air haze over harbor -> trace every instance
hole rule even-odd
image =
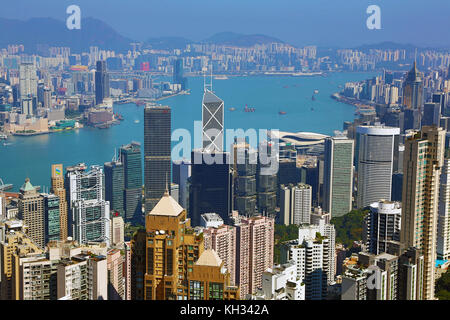
[[[346,47],[387,41],[424,47],[431,46],[450,46],[450,39],[441,36],[441,31],[450,29],[450,21],[447,16],[450,11],[450,2],[443,0],[409,0],[391,1],[343,0],[335,1],[317,0],[313,1],[267,0],[258,1],[252,0],[243,2],[238,0],[222,1],[200,0],[196,1],[170,0],[159,1],[137,0],[126,1],[122,0],[43,0],[39,1],[19,0],[2,7],[1,18],[25,20],[36,17],[49,17],[62,21],[67,18],[66,8],[73,4],[80,6],[83,18],[94,17],[105,22],[123,36],[138,41],[144,41],[149,38],[174,36],[186,38],[193,41],[199,41],[207,38],[216,33],[227,31],[248,34],[263,34],[277,38],[296,46],[312,45]],[[367,7],[373,3],[381,7],[382,30],[370,30],[366,29]],[[423,16],[424,12],[433,13]]]

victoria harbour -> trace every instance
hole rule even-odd
[[[277,129],[290,132],[306,131],[332,135],[334,130],[342,130],[343,121],[353,121],[355,109],[351,106],[336,101],[329,96],[339,91],[346,82],[357,81],[372,77],[376,73],[333,73],[325,77],[319,76],[311,77],[258,76],[250,77],[231,77],[226,80],[213,80],[213,90],[225,100],[225,129]],[[0,145],[0,166],[9,170],[2,170],[0,177],[4,182],[14,184],[13,190],[18,190],[27,176],[36,186],[47,187],[51,184],[48,177],[50,170],[49,163],[61,163],[66,166],[84,162],[88,165],[102,165],[113,158],[115,150],[132,141],[143,143],[143,107],[132,104],[114,105],[114,111],[123,115],[124,121],[108,129],[85,128],[28,137],[10,136],[7,145]],[[172,107],[172,131],[181,128],[193,132],[194,121],[201,121],[201,103],[204,81],[203,77],[191,77],[189,81],[190,95],[181,95],[158,102]],[[256,108],[253,113],[244,112],[246,104],[250,108]],[[312,97],[315,90],[318,91],[313,102]]]

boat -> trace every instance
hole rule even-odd
[[[248,108],[247,104],[246,106],[245,104],[244,112],[255,112],[255,108],[254,107]]]
[[[226,80],[229,78],[225,75],[218,75],[213,78],[216,80]]]
[[[314,89],[314,94],[318,94],[319,92],[320,91],[316,89],[315,91]]]
[[[138,124],[140,121],[141,120],[136,119],[138,120],[134,120],[134,123]]]
[[[12,145],[12,143],[8,143],[4,142],[3,145],[4,146]]]
[[[229,111],[233,111],[237,110],[233,107],[229,108]]]
[[[7,139],[7,135],[3,133],[0,133],[0,140],[6,140]]]
[[[278,111],[279,115],[284,115],[287,113],[284,111],[279,111],[279,113]]]

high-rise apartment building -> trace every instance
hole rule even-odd
[[[444,164],[444,154],[445,132],[442,128],[424,126],[421,131],[410,137],[405,141],[404,162],[403,168],[404,174],[402,201],[403,210],[401,232],[401,242],[407,247],[415,247],[421,250],[424,257],[424,274],[422,287],[423,297],[424,300],[434,299],[435,275],[434,269],[436,257],[436,236],[438,216],[439,190],[439,184],[441,169]]]
[[[24,61],[20,64],[19,71],[19,76],[20,96],[22,107],[22,114],[29,115],[35,115],[34,108],[35,99],[33,99],[37,97],[37,83],[38,79],[34,62],[30,61]]]
[[[44,248],[45,244],[45,229],[44,206],[44,201],[35,187],[31,184],[29,179],[27,178],[20,190],[18,205],[19,211],[19,219],[23,220],[25,225],[27,225],[27,234],[34,243],[41,248]]]
[[[136,142],[131,142],[131,143],[120,148],[120,162],[122,163],[124,172],[124,194],[123,199],[124,211],[124,219],[126,222],[133,221],[142,221],[143,217],[142,208],[142,166],[141,145]]]
[[[325,139],[324,169],[323,180],[324,178],[323,206],[324,210],[330,213],[332,217],[338,217],[347,214],[352,208],[353,167],[353,159],[354,141],[343,137],[333,137]]]
[[[280,223],[287,225],[294,224],[298,225],[303,224],[309,224],[310,222],[311,209],[312,197],[312,187],[306,184],[300,184],[302,183],[296,185],[280,186]]]
[[[51,168],[52,173],[51,174],[51,187],[50,191],[54,194],[59,197],[59,210],[60,232],[60,240],[66,240],[68,236],[68,207],[66,197],[66,190],[64,186],[64,179],[63,164],[53,164]]]
[[[393,202],[385,200],[377,202],[370,205],[370,211],[367,217],[367,231],[366,229],[367,237],[367,247],[369,252],[375,254],[380,254],[384,252],[389,252],[390,244],[398,245],[400,240],[401,218],[402,214],[401,205],[399,202]]]
[[[237,256],[236,261],[236,283],[240,288],[240,293],[243,298],[248,294],[252,294],[256,292],[258,288],[262,286],[262,274],[269,268],[273,266],[274,234],[274,219],[261,216],[255,216],[248,218],[241,218],[239,223],[235,225],[236,229],[236,240],[237,248],[236,252]]]
[[[125,300],[125,281],[123,269],[124,265],[124,257],[119,249],[113,249],[108,251],[107,258],[108,286],[108,300]]]
[[[162,197],[166,188],[170,184],[171,174],[171,108],[167,106],[146,106],[144,113],[144,149],[145,157],[144,161],[145,177],[145,213],[149,213]]]
[[[356,150],[357,172],[357,207],[362,208],[366,207],[373,203],[383,199],[386,200],[391,200],[392,177],[394,164],[397,160],[398,156],[398,141],[400,132],[399,128],[379,126],[358,126],[356,132]]]
[[[230,274],[230,283],[235,286],[236,282],[236,228],[232,226],[222,224],[217,227],[211,227],[203,229],[204,246],[205,250],[210,249],[214,250],[223,262]]]
[[[450,259],[450,159],[445,158],[440,178],[439,197],[439,208],[437,236],[437,259],[448,260]]]

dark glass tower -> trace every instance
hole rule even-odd
[[[201,150],[194,150],[192,153],[192,166],[189,200],[189,211],[188,213],[194,227],[200,224],[200,214],[213,212],[219,214],[222,219],[227,223],[230,214],[233,209],[233,190],[232,175],[230,168],[229,153],[221,152],[217,152],[207,153]],[[208,156],[217,158],[216,162],[209,164],[204,160]]]
[[[175,84],[180,84],[181,86],[181,90],[185,90],[187,87],[187,79],[188,78],[184,77],[183,66],[183,59],[179,58],[180,59],[176,59],[174,63],[173,82]]]
[[[141,146],[138,142],[133,142],[120,148],[120,160],[123,165],[124,175],[124,209],[125,221],[138,221],[142,219],[142,177]]]
[[[111,162],[107,162],[104,164],[105,184],[105,200],[110,201],[110,210],[116,212],[120,213],[120,216],[124,217],[124,191],[125,187],[124,182],[124,167],[121,161],[113,161]]]
[[[110,97],[109,96],[109,75],[107,74],[106,63],[105,61],[97,61],[96,65],[95,80],[95,93],[96,103],[97,105],[103,103],[104,98]]]
[[[417,66],[415,61],[413,67],[410,71],[409,71],[405,80],[403,90],[403,105],[408,109],[418,110],[421,111],[423,102],[423,92],[424,88],[422,78],[423,80],[423,75],[418,71]]]
[[[160,200],[171,180],[171,109],[167,106],[146,106],[144,113],[144,145],[145,157],[144,162],[145,178],[145,214],[149,213]]]

